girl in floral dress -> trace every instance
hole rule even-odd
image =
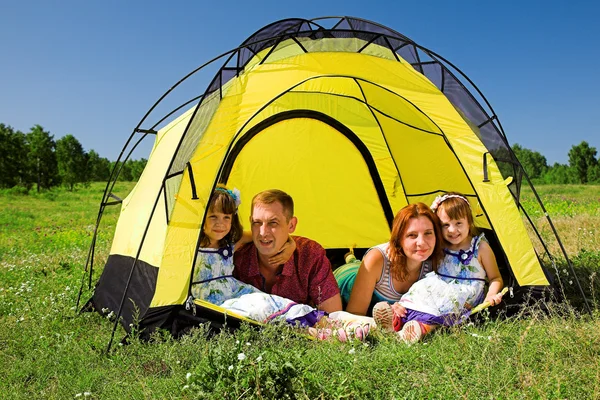
[[[398,334],[403,341],[410,343],[418,341],[426,334],[439,325],[452,325],[461,321],[461,317],[467,311],[485,300],[493,306],[501,302],[503,282],[492,250],[482,234],[478,235],[474,223],[471,209],[466,196],[452,192],[436,198],[431,208],[440,219],[445,246],[444,250],[445,256],[437,271],[429,273],[421,280],[412,285],[410,289],[396,304],[378,303],[373,312],[376,322],[385,329],[399,330]],[[488,293],[484,296],[485,282],[489,282]]]
[[[207,214],[201,235],[192,283],[192,296],[196,299],[203,300],[222,307],[250,319],[265,323],[280,321],[311,328],[310,334],[324,340],[333,335],[343,341],[353,338],[364,339],[369,331],[369,323],[361,320],[355,321],[352,314],[337,311],[336,316],[342,322],[337,322],[325,316],[324,312],[304,304],[299,304],[280,296],[264,293],[253,286],[242,282],[233,277],[233,253],[241,245],[251,241],[251,234],[244,233],[236,211],[241,202],[238,189],[230,190],[220,186],[214,191],[209,201]],[[270,261],[277,265],[287,261],[295,250],[296,246],[295,241],[290,237],[281,252],[271,257]]]
[[[204,225],[200,237],[198,252],[193,274],[192,289],[192,296],[196,299],[204,300],[216,305],[221,305],[228,300],[241,297],[243,295],[253,293],[264,293],[251,285],[241,282],[233,277],[233,253],[241,245],[251,241],[251,234],[243,232],[237,211],[238,207],[241,202],[238,189],[230,190],[222,186],[217,186],[210,199]],[[284,262],[291,256],[295,249],[295,241],[290,238],[283,248],[282,252],[272,257],[271,262],[277,264]]]

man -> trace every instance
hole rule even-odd
[[[267,190],[257,194],[253,199],[250,219],[253,242],[247,244],[234,253],[234,277],[267,293],[278,295],[299,303],[312,305],[328,313],[342,310],[342,304],[338,286],[332,272],[331,265],[325,254],[325,250],[316,242],[304,237],[293,237],[296,244],[296,249],[291,258],[283,264],[273,266],[269,262],[269,257],[278,253],[296,228],[297,220],[294,213],[292,197],[280,190]]]

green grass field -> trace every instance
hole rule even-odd
[[[563,399],[600,398],[600,315],[596,297],[600,294],[596,276],[600,263],[600,186],[538,186],[539,191],[572,259],[578,276],[593,308],[591,316],[580,311],[581,300],[563,259],[557,259],[557,268],[571,304],[549,304],[550,317],[530,308],[528,315],[498,320],[485,319],[482,323],[438,331],[419,344],[409,347],[389,337],[375,334],[365,343],[316,342],[297,337],[284,327],[271,326],[259,331],[243,328],[232,334],[223,333],[209,340],[201,328],[176,342],[165,334],[156,335],[153,343],[142,343],[135,339],[127,346],[114,345],[108,356],[104,351],[110,337],[112,323],[96,313],[76,314],[76,299],[104,185],[94,184],[71,193],[60,190],[25,196],[6,191],[0,192],[0,370],[0,399],[191,399],[286,398],[312,399],[413,398],[558,398]],[[106,213],[99,233],[94,283],[98,277],[109,250],[118,214],[117,206]],[[532,214],[544,238],[549,237],[550,228],[541,211]],[[121,183],[114,192],[121,197],[126,195],[132,184]],[[532,201],[532,193],[524,192],[524,202]],[[92,294],[86,290],[82,299],[87,300]],[[124,331],[117,331],[117,344]]]

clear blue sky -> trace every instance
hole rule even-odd
[[[87,151],[92,149],[112,160],[116,159],[128,136],[152,104],[184,75],[210,59],[237,46],[258,29],[280,19],[294,17],[308,18],[348,15],[374,21],[390,27],[450,60],[471,78],[482,91],[498,115],[510,142],[541,152],[550,163],[568,163],[568,149],[584,140],[600,151],[600,129],[597,120],[600,110],[600,6],[591,1],[409,1],[228,1],[36,1],[0,1],[0,122],[27,133],[34,124],[40,124],[57,139],[67,134],[75,135]],[[151,147],[148,143],[133,158],[147,157]],[[201,94],[206,86],[200,86],[196,93]]]

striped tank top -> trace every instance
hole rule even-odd
[[[378,245],[371,248],[365,253],[365,257],[369,251],[376,249],[383,255],[384,263],[382,270],[382,274],[376,284],[373,295],[377,298],[378,301],[386,301],[392,303],[398,301],[404,293],[400,293],[394,289],[390,268],[391,264],[387,252],[389,245],[390,242]],[[421,269],[418,280],[422,279],[428,272],[432,271],[432,264],[429,260],[422,263]]]

